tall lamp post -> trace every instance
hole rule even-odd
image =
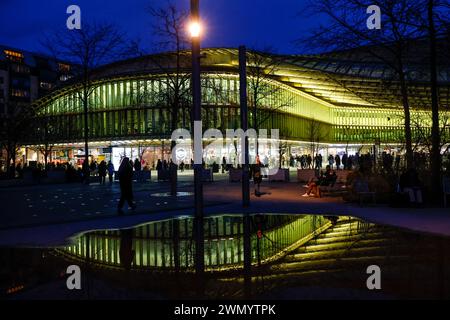
[[[197,283],[199,290],[203,291],[204,279],[204,241],[203,218],[203,197],[202,174],[202,139],[201,116],[201,93],[200,70],[200,46],[201,26],[199,16],[199,0],[191,0],[191,19],[189,29],[192,42],[192,84],[193,106],[194,134],[194,198],[195,216],[194,221],[195,243],[195,270],[197,277]],[[194,128],[200,124],[200,128]]]
[[[247,88],[247,75],[246,71],[247,65],[246,50],[246,46],[239,46],[239,63],[240,85],[240,109],[242,130],[246,132],[248,128]],[[244,233],[244,239],[243,243],[244,251],[244,294],[248,300],[251,296],[251,263],[252,255],[251,253],[250,216],[247,210],[243,217]],[[242,148],[241,152],[243,152],[242,189],[242,193],[243,207],[245,208],[250,206],[249,175],[249,161],[248,138],[249,137],[245,136],[244,145]]]

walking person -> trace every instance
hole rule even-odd
[[[184,161],[181,161],[180,165],[179,166],[181,172],[184,172],[184,168],[185,166]]]
[[[260,195],[261,197],[260,187],[261,181],[262,183],[261,164],[260,159],[258,155],[256,158],[256,163],[253,167],[253,178],[255,189],[255,196],[259,197]]]
[[[337,154],[336,153],[335,160],[336,166],[336,170],[339,170],[340,169],[341,161],[340,156]]]
[[[113,164],[111,160],[109,160],[108,165],[108,169],[109,183],[112,184],[113,182],[113,176],[115,169]]]
[[[98,172],[100,180],[100,184],[104,185],[106,181],[106,175],[107,169],[106,162],[102,160],[98,166]]]
[[[330,154],[328,158],[328,163],[331,169],[333,169],[334,161],[334,156]]]
[[[135,171],[137,171],[138,172],[142,170],[142,166],[140,161],[137,157],[134,162],[134,166],[133,164]]]
[[[223,156],[222,161],[222,174],[225,173],[226,168],[227,164],[225,156]]]
[[[410,202],[410,204],[414,205],[418,207],[422,205],[423,201],[422,192],[422,183],[419,178],[417,171],[413,168],[408,169],[400,176],[399,183],[400,190],[408,194]]]
[[[321,159],[319,158],[319,154],[315,154],[317,155],[314,158],[314,164],[315,162],[314,169],[317,171],[319,171],[321,167]]]
[[[307,168],[310,169],[312,168],[312,157],[309,153],[306,159],[307,163]]]
[[[82,165],[82,177],[83,183],[88,184],[89,184],[89,180],[91,172],[90,171],[90,167],[87,161],[84,161]]]
[[[133,175],[133,168],[129,158],[125,157],[122,161],[118,171],[120,185],[121,195],[120,200],[118,206],[118,211],[119,215],[123,215],[123,211],[122,209],[126,200],[130,207],[134,210],[137,208],[133,201],[132,181]]]
[[[156,167],[156,170],[162,170],[162,161],[159,159],[158,159]]]
[[[344,153],[344,155],[342,157],[343,170],[347,170],[348,168],[348,157],[347,153]]]

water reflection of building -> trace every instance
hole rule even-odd
[[[392,71],[384,65],[346,52],[317,56],[273,56],[266,59],[277,59],[277,66],[271,75],[262,80],[269,93],[262,100],[258,117],[265,120],[260,125],[260,129],[276,128],[280,130],[280,136],[290,152],[296,154],[311,153],[311,144],[315,150],[325,154],[329,148],[333,154],[341,153],[347,148],[353,153],[363,146],[370,147],[377,143],[387,148],[403,142],[403,112],[397,90],[393,87],[386,89],[386,83],[394,83]],[[167,53],[118,62],[101,68],[95,72],[94,90],[90,100],[89,124],[90,144],[93,157],[117,159],[125,155],[134,158],[142,156],[151,167],[157,159],[168,159],[171,133],[171,113],[166,102],[161,97],[167,90],[167,75],[174,70],[173,54]],[[202,61],[202,115],[204,128],[216,128],[223,130],[240,127],[239,108],[239,85],[237,49],[205,49]],[[81,103],[77,98],[77,84],[58,89],[40,101],[43,116],[50,116],[57,120],[59,133],[55,150],[73,159],[83,154],[83,115]],[[410,103],[414,120],[420,118],[425,129],[430,127],[429,97],[426,83],[427,73],[424,65],[411,61],[408,67],[408,77],[410,92]],[[185,100],[180,107],[177,127],[190,128],[190,100]],[[447,72],[440,72],[441,98],[449,100],[445,89],[450,81]],[[216,149],[207,154],[207,162],[220,162],[224,150]],[[183,71],[189,73],[190,59],[184,59]],[[189,149],[185,154],[189,161],[190,155]],[[161,65],[166,66],[162,72]]]
[[[89,233],[75,239],[73,244],[61,250],[69,259],[80,260],[90,257],[90,262],[98,265],[116,268],[129,268],[129,262],[120,261],[123,257],[132,258],[132,269],[150,269],[154,268],[173,269],[178,266],[182,269],[190,269],[193,265],[195,249],[192,234],[193,218],[181,218],[151,223],[128,230],[98,231]],[[262,223],[255,218],[252,228],[252,255],[254,261],[269,259],[298,241],[305,238],[327,223],[327,220],[320,216],[265,215]],[[205,219],[205,261],[207,268],[235,267],[243,264],[243,226],[242,217],[236,216],[218,216]]]

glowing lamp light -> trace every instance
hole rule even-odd
[[[191,21],[189,24],[188,29],[189,33],[192,38],[196,38],[200,37],[202,30],[202,28],[200,22],[196,21]]]

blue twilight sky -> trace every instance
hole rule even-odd
[[[308,0],[200,0],[200,6],[201,14],[207,25],[207,30],[202,47],[236,47],[242,44],[252,47],[263,48],[271,45],[277,53],[298,53],[299,49],[292,42],[319,22],[318,17],[307,17],[299,15],[305,9]],[[146,9],[149,5],[160,6],[165,4],[168,0],[0,0],[0,44],[33,51],[44,51],[39,43],[43,33],[58,28],[65,28],[67,16],[66,10],[69,5],[75,4],[80,6],[82,13],[82,19],[111,22],[116,24],[132,38],[141,40],[141,44],[149,48],[152,42],[151,30],[152,20]],[[176,4],[188,8],[190,0],[172,0]]]

